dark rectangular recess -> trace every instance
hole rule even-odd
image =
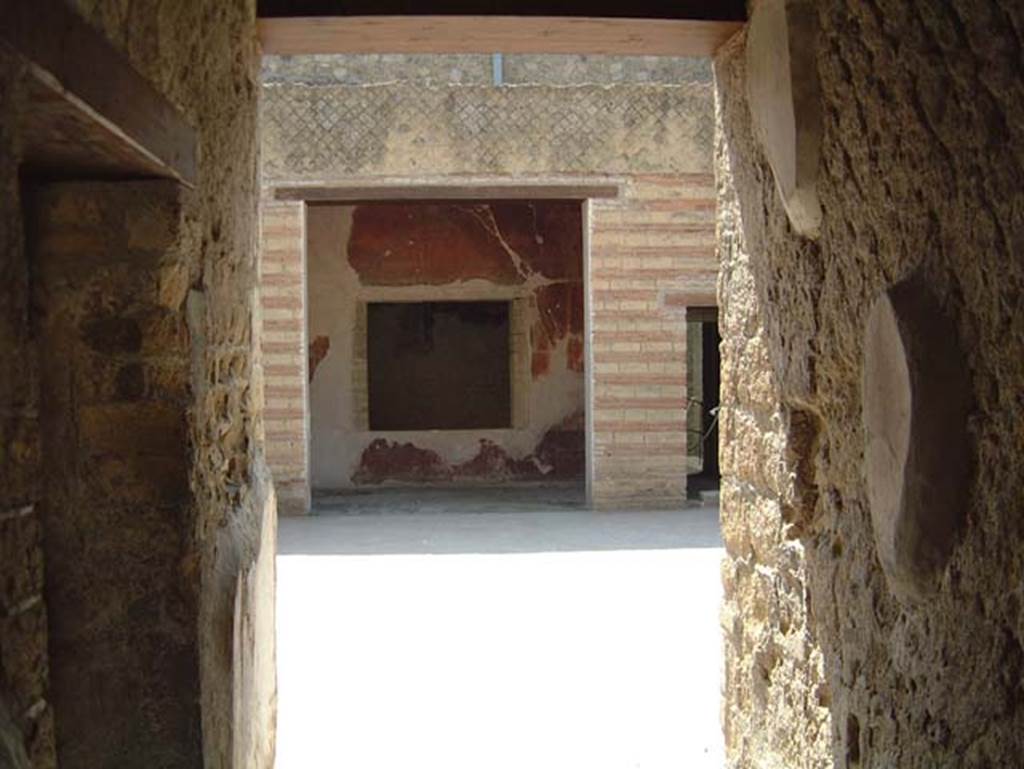
[[[693,447],[700,460],[700,471],[689,476],[687,493],[719,488],[720,481],[718,416],[720,405],[720,373],[721,369],[720,352],[721,338],[718,320],[718,308],[713,306],[701,307],[691,306],[686,308],[686,322],[698,327],[699,350],[688,350],[688,366],[696,366],[698,370],[688,371],[688,387],[697,385],[691,379],[699,378],[701,397],[699,401],[691,399],[688,408],[688,445],[694,440],[700,444]]]
[[[370,430],[450,430],[511,428],[510,301],[445,301],[440,302],[377,302],[367,304],[367,333],[369,424]]]
[[[598,5],[571,0],[546,1],[534,0],[436,0],[429,2],[406,0],[290,0],[259,0],[257,4],[259,17],[400,15],[490,15],[678,19],[735,20],[743,21],[747,18],[745,0],[644,0],[626,5]]]

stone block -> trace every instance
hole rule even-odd
[[[155,455],[148,453],[147,448],[141,448],[135,453],[112,456],[104,454],[83,460],[84,474],[81,491],[96,498],[117,498],[121,504],[136,505],[177,505],[187,502],[189,492],[187,455],[180,450],[174,455]],[[145,439],[140,439],[141,446],[149,446]]]
[[[21,603],[42,592],[43,580],[43,561],[40,541],[41,535],[38,517],[32,511],[27,514],[17,514],[7,518],[0,518],[0,614],[10,614]]]
[[[25,738],[22,732],[18,727],[0,691],[0,765],[7,769],[31,769],[32,767],[25,749]]]
[[[44,697],[47,678],[47,627],[46,608],[40,599],[33,604],[10,616],[0,617],[0,636],[3,640],[0,650],[0,670],[9,687],[9,706],[18,714],[23,713],[38,700]]]
[[[28,414],[23,415],[0,415],[0,487],[3,491],[3,498],[16,505],[35,498],[38,485],[37,471],[40,459],[40,445],[37,418]]]
[[[186,421],[182,406],[158,402],[136,402],[88,405],[81,408],[78,416],[81,445],[84,450],[93,455],[104,454],[127,457],[140,453],[170,456],[184,456]]]
[[[32,769],[57,769],[56,757],[54,751],[54,747],[56,739],[55,735],[53,709],[48,703],[36,703],[44,705],[42,712],[37,713],[28,725],[27,746],[27,751]]]
[[[903,599],[920,600],[934,592],[966,516],[970,473],[970,442],[967,430],[970,382],[958,341],[958,332],[920,275],[915,275],[886,290],[875,302],[866,322],[863,369],[865,450],[868,496],[879,558],[894,592]]]
[[[771,167],[779,193],[794,229],[805,236],[817,237],[821,222],[821,207],[817,188],[822,136],[821,94],[816,59],[818,30],[817,9],[810,0],[760,0],[754,6],[747,38],[747,94],[756,132]]]

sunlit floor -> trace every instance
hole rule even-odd
[[[525,495],[405,491],[358,499],[340,512],[345,499],[330,499],[317,517],[281,520],[278,583],[279,769],[699,769],[724,766],[719,711],[721,656],[719,621],[721,549],[716,508],[693,508],[672,513],[583,511],[571,495],[530,491]]]

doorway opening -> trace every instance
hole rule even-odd
[[[264,87],[263,222],[276,248],[263,258],[275,292],[269,305],[275,378],[267,386],[268,412],[284,415],[267,431],[277,488],[312,488],[312,501],[284,498],[279,557],[279,767],[353,766],[718,767],[723,762],[719,723],[721,555],[717,505],[687,501],[689,307],[712,307],[716,282],[711,79],[707,60],[507,55],[495,80],[491,56],[303,57],[268,62]],[[674,585],[693,585],[681,606]],[[396,728],[409,738],[387,740]],[[330,612],[316,601],[330,595]]]
[[[307,336],[324,354],[311,359],[308,379],[310,475],[314,501],[329,499],[331,508],[347,495],[364,494],[390,486],[453,487],[524,485],[572,486],[582,499],[585,482],[586,367],[584,356],[583,214],[581,201],[563,200],[472,200],[367,202],[310,205],[306,212]]]
[[[717,307],[688,307],[686,311],[687,337],[687,440],[688,470],[687,487],[690,498],[717,501],[721,477],[719,462],[720,352],[721,338],[719,330]]]

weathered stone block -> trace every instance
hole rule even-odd
[[[10,614],[24,601],[41,594],[43,585],[43,562],[41,546],[41,534],[38,517],[32,512],[0,520],[0,614]]]
[[[47,627],[46,608],[41,600],[37,600],[34,604],[10,616],[0,617],[0,638],[4,639],[0,647],[0,667],[10,688],[9,703],[15,713],[20,715],[46,694],[47,670]]]
[[[78,421],[82,449],[92,454],[111,454],[127,457],[138,453],[174,456],[183,456],[186,422],[182,407],[159,402],[136,402],[88,405],[80,410]]]
[[[747,94],[755,128],[771,168],[780,194],[794,229],[805,236],[817,237],[822,215],[817,189],[817,181],[822,135],[821,96],[815,57],[818,33],[817,8],[808,0],[760,0],[754,6],[747,38]]]
[[[37,472],[40,456],[40,448],[37,419],[33,416],[27,414],[23,416],[12,415],[0,417],[0,486],[4,491],[4,498],[15,504],[22,504],[29,500],[35,499],[38,486]]]
[[[0,697],[0,765],[8,769],[31,769],[32,765],[24,747],[25,739],[23,734],[15,722],[5,702]]]
[[[879,558],[895,593],[905,599],[919,600],[934,592],[966,515],[971,452],[967,426],[969,395],[969,380],[956,329],[920,275],[915,275],[890,288],[876,300],[866,322],[863,384],[864,394],[865,466],[868,496]]]

